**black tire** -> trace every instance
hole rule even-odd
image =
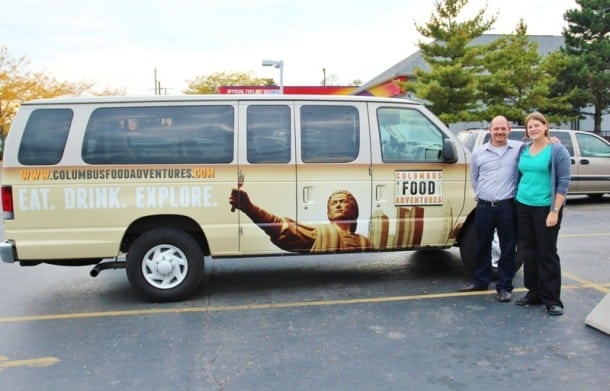
[[[460,255],[465,268],[472,273],[475,268],[477,256],[477,238],[474,223],[470,223],[465,227],[460,240]],[[499,245],[496,240],[492,247],[492,278],[496,280],[498,275],[497,266],[497,257],[499,256]],[[523,266],[523,259],[517,250],[515,261],[515,273]],[[498,248],[493,248],[493,246],[497,246]]]
[[[477,254],[477,237],[475,229],[474,222],[471,222],[464,226],[461,235],[459,245],[460,243],[460,254],[463,264],[468,271],[472,273],[475,269]]]
[[[200,287],[204,271],[204,259],[202,250],[196,241],[186,232],[173,228],[156,228],[144,233],[136,239],[127,255],[126,273],[130,284],[149,300],[159,302],[179,301],[191,297]]]

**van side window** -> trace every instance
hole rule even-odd
[[[305,105],[301,107],[301,157],[303,162],[310,163],[347,163],[355,160],[358,156],[360,143],[359,137],[360,131],[358,110],[352,106],[325,106]]]
[[[247,108],[247,161],[250,163],[288,163],[291,158],[291,116],[290,107],[283,105],[254,105]]]
[[[83,160],[90,164],[201,164],[228,163],[233,161],[234,147],[234,110],[232,106],[205,106],[130,107],[102,108],[95,110],[92,114],[86,129],[82,151]]]
[[[418,110],[395,108],[379,108],[377,113],[379,133],[382,144],[382,158],[384,162],[421,161],[442,161],[442,149],[444,134]]]
[[[58,163],[62,158],[73,115],[72,109],[37,109],[32,112],[25,127],[19,148],[18,155],[18,159],[21,164],[28,165],[53,165]]]

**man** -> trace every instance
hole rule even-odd
[[[238,187],[232,190],[229,200],[232,208],[241,210],[269,236],[272,243],[286,251],[310,252],[345,251],[365,251],[371,248],[370,239],[355,233],[357,226],[357,219],[359,213],[357,201],[349,191],[341,190],[333,192],[327,201],[327,214],[330,224],[320,224],[313,226],[298,224],[290,218],[276,216],[253,204],[245,191]]]
[[[516,206],[514,200],[517,162],[522,143],[508,138],[511,128],[507,119],[502,116],[496,116],[492,121],[490,127],[490,141],[474,150],[472,154],[471,169],[471,178],[477,202],[475,217],[475,226],[478,238],[477,259],[472,282],[460,290],[461,292],[480,291],[487,290],[491,281],[492,270],[491,261],[491,247],[495,230],[498,235],[501,253],[498,263],[498,277],[496,285],[497,297],[498,302],[510,302],[513,288],[513,280],[515,273],[515,264],[517,237]]]

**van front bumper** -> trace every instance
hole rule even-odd
[[[10,263],[14,263],[16,260],[15,253],[16,255],[15,247],[15,243],[12,241],[6,240],[8,241],[1,242],[0,245],[0,258],[3,262]]]

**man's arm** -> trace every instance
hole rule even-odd
[[[475,192],[475,196],[476,198],[477,186],[478,186],[479,170],[477,158],[477,155],[474,150],[471,156],[470,175],[471,173],[471,183],[472,187]]]

